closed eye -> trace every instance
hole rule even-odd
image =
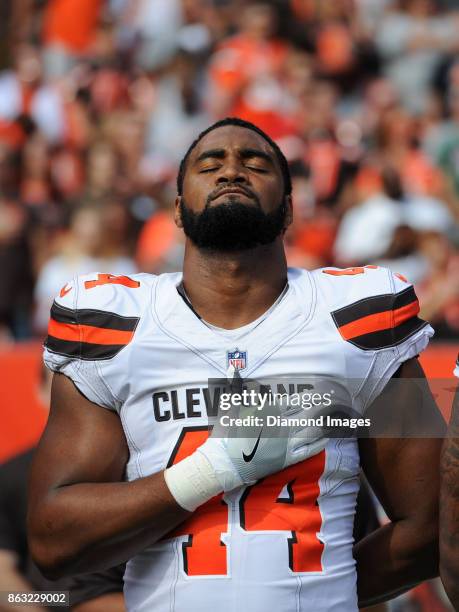
[[[266,173],[270,171],[266,168],[254,165],[248,164],[246,164],[246,167],[251,170],[262,173]]]
[[[219,166],[215,166],[213,167],[202,168],[200,171],[199,169],[199,173],[206,173],[214,171],[219,169]]]

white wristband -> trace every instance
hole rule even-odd
[[[206,457],[200,452],[196,452],[176,464],[165,470],[164,475],[166,483],[172,495],[180,506],[186,510],[192,512],[198,507],[216,495],[222,492],[222,488],[215,475],[214,470]]]

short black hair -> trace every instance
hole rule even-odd
[[[284,196],[290,195],[292,191],[292,186],[290,173],[288,163],[284,155],[278,145],[262,130],[254,124],[236,117],[228,117],[214,123],[199,134],[195,140],[191,144],[180,163],[179,170],[177,177],[177,189],[178,195],[182,196],[184,178],[188,159],[191,153],[203,137],[215,129],[229,125],[237,126],[252,130],[261,136],[272,148],[276,156],[280,166],[283,178],[284,186]]]

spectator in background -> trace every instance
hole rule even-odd
[[[0,127],[4,130],[22,115],[30,117],[50,143],[58,142],[64,137],[65,127],[65,116],[63,100],[57,88],[42,82],[42,60],[40,49],[27,43],[22,43],[16,50],[14,57],[14,70],[4,70],[0,75]]]
[[[0,69],[3,69],[10,65],[18,44],[27,39],[31,32],[34,14],[32,9],[33,7],[33,0],[4,0],[0,5]]]
[[[172,209],[168,209],[159,211],[148,220],[144,225],[138,239],[136,254],[136,260],[140,270],[150,273],[156,274],[160,272],[175,272],[180,271],[183,259],[184,248],[183,234],[175,225]]]
[[[104,0],[49,0],[46,4],[43,16],[44,71],[47,79],[51,80],[65,75],[75,64],[78,59],[87,56],[90,52],[91,46],[95,41],[96,31],[101,10]]]
[[[112,208],[120,205],[108,201],[98,207],[89,204],[77,206],[70,211],[69,228],[67,234],[63,236],[60,248],[57,254],[44,265],[39,274],[35,288],[35,309],[34,326],[37,333],[41,335],[45,334],[49,317],[49,311],[53,298],[74,276],[91,272],[108,272],[121,275],[136,273],[136,267],[132,259],[125,255],[123,240],[125,240],[125,222],[123,210]]]
[[[49,153],[48,144],[43,135],[39,132],[35,132],[29,138],[22,149],[21,154],[21,182],[19,188],[19,196],[21,201],[28,206],[38,206],[43,205],[50,201],[51,197],[51,183],[49,173]]]
[[[29,319],[33,282],[27,230],[29,216],[26,211],[14,198],[0,197],[0,336],[0,341],[10,341],[14,337],[25,338],[30,335]]]
[[[173,57],[177,47],[178,32],[183,23],[182,3],[178,0],[169,0],[165,2],[161,0],[128,0],[125,4],[122,22],[122,33],[124,41],[135,41],[135,62],[142,68],[146,70],[153,70],[159,68],[165,64]]]
[[[288,129],[286,118],[282,112],[282,90],[280,84],[280,76],[287,57],[288,45],[276,36],[276,13],[274,7],[266,2],[248,3],[241,12],[239,22],[239,32],[221,43],[211,61],[209,76],[210,84],[207,103],[210,114],[217,119],[226,116],[238,116],[256,124],[275,138],[283,135]]]
[[[355,188],[355,205],[346,211],[341,221],[334,247],[335,258],[338,264],[344,267],[364,264],[373,261],[377,258],[383,256],[390,247],[396,228],[403,223],[403,214],[399,202],[387,193],[387,187],[376,170],[369,167],[360,173]]]
[[[153,272],[177,269],[182,247],[171,218],[178,151],[183,150],[212,116],[235,114],[256,122],[276,139],[298,171],[294,176],[296,221],[286,237],[289,260],[305,267],[382,261],[428,288],[430,278],[444,278],[430,260],[429,231],[447,241],[444,270],[450,269],[457,254],[459,213],[457,149],[458,47],[453,31],[457,18],[450,3],[424,0],[343,0],[322,3],[311,0],[174,0],[170,2],[138,0],[53,0],[47,3],[23,0],[5,8],[5,19],[22,25],[11,35],[17,46],[9,52],[14,61],[0,76],[0,219],[0,256],[6,267],[0,282],[0,308],[5,337],[25,338],[31,335],[30,298],[33,286],[42,309],[40,332],[46,319],[43,278],[50,279],[57,262],[72,275],[83,260],[103,271],[116,273],[120,257],[128,257],[132,271],[134,253],[140,269]],[[82,206],[95,228],[108,224],[95,252],[85,243],[95,241],[100,229],[79,248],[71,231],[64,236],[61,229],[69,210]],[[381,187],[381,168],[396,170],[401,182],[400,195]],[[436,313],[439,329],[452,314],[450,305]],[[52,286],[58,289],[68,280],[68,273]]]
[[[426,316],[431,320],[435,328],[437,336],[448,339],[459,336],[459,255],[454,252],[445,235],[435,231],[425,231],[419,237],[419,249],[428,262],[429,270],[422,282],[418,284],[419,297],[421,305],[421,316]]]
[[[448,87],[447,87],[445,103],[447,118],[443,121],[439,122],[430,127],[430,130],[425,134],[424,145],[425,149],[430,155],[434,163],[437,163],[439,167],[445,174],[450,183],[452,189],[456,200],[456,212],[459,211],[459,206],[457,203],[459,196],[459,56],[449,69]]]
[[[377,139],[377,147],[375,154],[382,166],[396,168],[401,180],[403,189],[410,194],[417,194],[432,195],[441,193],[444,188],[444,177],[437,167],[428,159],[419,146],[418,137],[419,127],[414,118],[399,106],[394,106],[386,111],[381,115],[376,135]]]
[[[377,47],[384,61],[384,72],[393,83],[400,94],[403,105],[410,113],[419,114],[427,109],[429,90],[434,73],[440,62],[443,54],[456,53],[459,48],[457,34],[459,26],[458,18],[441,12],[435,0],[399,0],[395,11],[388,11],[376,31],[376,39]]]
[[[332,260],[332,251],[336,230],[336,219],[327,207],[318,203],[315,194],[310,170],[301,159],[290,163],[290,170],[292,181],[292,200],[295,213],[292,223],[288,229],[285,237],[287,257],[290,265],[303,267],[311,269],[328,265]]]
[[[173,176],[174,170],[180,162],[180,151],[184,150],[194,138],[196,134],[201,132],[209,123],[208,114],[204,111],[203,88],[200,89],[202,73],[200,75],[200,55],[180,50],[155,84],[155,101],[149,117],[146,147],[146,152],[148,157],[158,163]]]
[[[100,201],[106,199],[113,190],[121,173],[121,161],[120,157],[110,142],[99,139],[88,149],[85,178],[85,185],[82,195],[82,199],[86,201]]]
[[[116,188],[118,192],[128,196],[136,193],[138,188],[139,173],[141,168],[141,162],[144,156],[147,121],[146,115],[130,107],[124,108],[122,106],[109,113],[103,125],[102,135],[106,137],[115,150],[119,160]]]

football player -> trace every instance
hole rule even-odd
[[[351,611],[389,598],[438,573],[437,505],[440,440],[434,439],[371,437],[310,437],[308,428],[287,428],[286,436],[272,436],[262,427],[257,438],[209,435],[209,422],[216,412],[219,395],[208,379],[332,377],[347,384],[353,410],[362,415],[395,376],[400,380],[424,376],[416,358],[434,331],[417,317],[419,306],[412,286],[402,278],[375,266],[347,269],[287,270],[282,237],[292,218],[291,183],[286,159],[273,141],[255,126],[235,118],[214,123],[194,141],[180,165],[175,222],[187,235],[183,274],[137,275],[130,278],[97,273],[70,280],[53,303],[44,360],[55,373],[50,418],[34,464],[30,492],[29,534],[34,559],[48,576],[58,576],[110,566],[129,559],[125,576],[125,600],[130,611],[197,611]],[[361,465],[391,520],[353,547],[353,520]],[[378,405],[388,421],[408,404],[409,396]],[[430,418],[439,419],[432,406]]]
[[[456,387],[449,427],[444,443],[441,461],[440,531],[440,573],[443,584],[455,610],[459,610],[459,387]],[[454,373],[459,379],[459,355]]]

